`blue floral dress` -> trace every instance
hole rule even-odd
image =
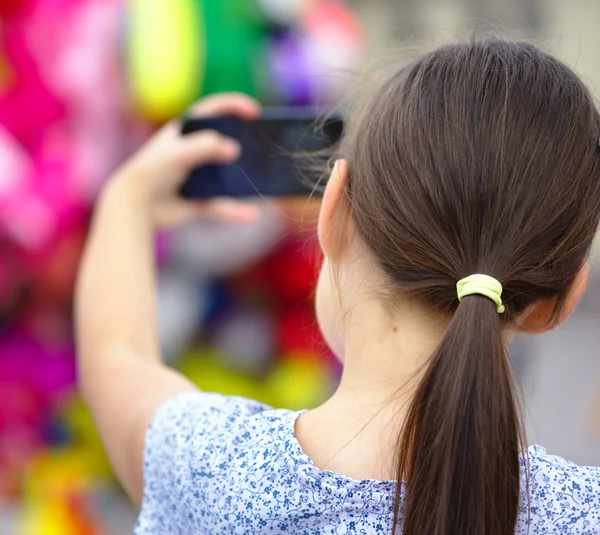
[[[147,432],[144,457],[144,497],[134,535],[249,534],[299,534],[306,535],[391,533],[394,482],[354,479],[315,467],[302,450],[294,435],[294,423],[300,412],[276,410],[251,400],[208,393],[190,392],[174,397],[159,408]],[[540,446],[532,446],[521,459],[522,480],[530,479],[521,494],[521,506],[517,523],[516,534],[600,534],[600,469],[575,465],[561,458],[548,455]]]

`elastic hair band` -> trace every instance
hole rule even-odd
[[[503,288],[499,281],[490,276],[482,274],[474,274],[462,279],[457,282],[457,292],[459,303],[466,296],[476,294],[482,295],[492,300],[496,305],[498,313],[503,313],[505,308],[502,302],[501,296]]]

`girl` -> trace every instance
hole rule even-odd
[[[576,466],[537,447],[525,448],[505,349],[519,332],[542,332],[563,322],[574,310],[585,289],[589,271],[586,260],[600,216],[600,117],[585,86],[568,67],[529,44],[493,40],[442,47],[395,73],[351,115],[324,195],[317,232],[325,258],[316,296],[319,325],[329,345],[344,363],[343,377],[334,395],[320,407],[306,412],[277,411],[251,400],[199,392],[183,377],[162,365],[157,342],[152,234],[155,225],[178,222],[194,215],[218,217],[241,223],[258,216],[251,207],[225,200],[201,205],[184,203],[174,194],[190,168],[198,164],[234,161],[241,147],[211,131],[182,138],[171,123],[115,174],[101,196],[81,270],[76,299],[80,382],[118,476],[141,510],[135,534],[297,534],[398,533],[409,535],[600,534],[600,469]],[[196,114],[234,114],[247,119],[259,113],[256,103],[240,94],[206,97],[196,108]]]

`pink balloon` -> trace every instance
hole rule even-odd
[[[3,337],[0,341],[0,381],[21,386],[43,402],[44,406],[48,407],[71,390],[75,380],[75,370],[73,348],[61,344],[54,347],[49,344],[45,345],[25,331],[17,331]],[[4,395],[0,393],[0,405]]]

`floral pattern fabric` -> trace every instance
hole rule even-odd
[[[191,391],[174,397],[159,408],[147,432],[144,456],[144,497],[134,535],[267,534],[334,535],[390,533],[395,483],[389,481],[355,480],[343,475],[317,468],[303,452],[294,435],[294,424],[300,413],[281,409],[275,410],[252,400]],[[549,455],[541,446],[531,446],[520,459],[522,480],[521,503],[516,530],[517,535],[600,534],[600,469],[578,466],[561,458]]]

